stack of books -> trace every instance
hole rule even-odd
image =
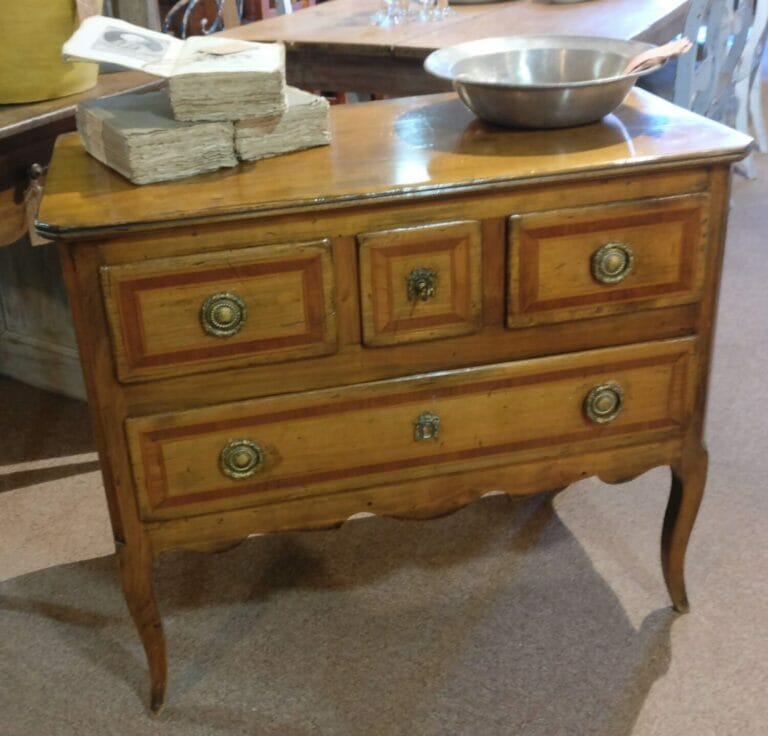
[[[136,184],[143,184],[186,177],[221,168],[235,166],[238,162],[233,145],[234,126],[232,122],[181,122],[174,119],[168,94],[164,90],[142,94],[130,94],[95,100],[79,104],[76,113],[77,128],[84,146],[89,153]]]
[[[272,116],[252,117],[235,122],[235,149],[238,158],[242,160],[254,160],[330,143],[331,137],[329,125],[329,104],[326,99],[292,87],[286,87],[286,108],[284,112]]]
[[[158,91],[123,95],[79,103],[76,123],[84,146],[91,155],[138,185],[176,179],[235,165],[241,160],[256,160],[330,143],[329,102],[324,98],[285,85],[285,53],[282,44],[253,43],[210,37],[193,37],[183,42],[123,22],[98,16],[87,20],[64,47],[65,54],[79,58],[117,63],[168,78],[168,86]]]

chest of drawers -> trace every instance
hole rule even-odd
[[[616,483],[663,464],[672,467],[672,488],[662,535],[662,567],[674,607],[687,610],[682,561],[706,479],[706,454],[702,440],[713,325],[728,201],[730,164],[745,154],[750,139],[637,91],[616,114],[597,124],[567,131],[525,132],[495,130],[478,122],[449,94],[334,109],[332,146],[169,185],[134,187],[85,155],[74,136],[61,137],[57,145],[37,228],[58,240],[77,330],[125,596],[149,659],[152,711],[161,708],[166,688],[166,650],[152,584],[152,561],[166,549],[216,549],[258,532],[333,527],[360,511],[410,519],[447,513],[494,489],[516,494],[552,491],[589,475]]]

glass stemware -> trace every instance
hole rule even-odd
[[[402,24],[408,22],[411,16],[411,0],[381,0],[379,10],[370,18],[373,24],[383,27]]]
[[[437,0],[420,0],[419,20],[428,21],[435,20],[437,17],[436,13],[437,7]]]
[[[456,12],[450,8],[449,0],[436,0],[436,5],[434,13],[436,19],[442,19],[452,15]]]
[[[419,9],[413,9],[412,0],[381,0],[379,9],[371,17],[371,22],[376,26],[384,27],[404,24],[415,20],[422,21],[432,21],[444,18],[452,13],[449,7],[449,0],[418,0]]]

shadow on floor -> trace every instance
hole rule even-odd
[[[4,474],[0,466],[0,493],[43,483],[53,481],[99,470],[100,466],[98,460],[82,462],[66,462],[66,458],[63,458],[64,463],[46,467]]]
[[[429,522],[408,522],[371,518],[347,524],[337,531],[255,537],[228,552],[212,555],[187,552],[171,553],[161,559],[155,576],[170,654],[168,704],[159,724],[146,718],[147,677],[144,657],[122,600],[112,556],[53,568],[0,583],[0,617],[3,623],[0,677],[11,684],[6,711],[13,724],[9,734],[48,733],[55,722],[57,734],[106,733],[118,722],[121,734],[219,734],[377,736],[444,734],[552,736],[559,734],[628,736],[651,686],[669,667],[671,626],[676,617],[669,608],[651,612],[636,630],[610,587],[595,570],[587,554],[542,497],[513,501],[491,496],[449,517]]]
[[[82,401],[54,394],[30,386],[0,375],[0,438],[0,473],[4,466],[36,461],[54,457],[63,457],[91,452],[95,450],[87,404]]]

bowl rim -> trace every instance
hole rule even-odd
[[[623,47],[633,52],[628,55],[628,60],[637,54],[658,46],[646,42],[597,36],[556,35],[539,34],[521,34],[483,38],[444,47],[431,52],[425,59],[423,65],[425,70],[432,75],[458,84],[492,88],[532,90],[549,90],[588,87],[611,84],[621,81],[633,80],[656,71],[662,67],[665,62],[661,62],[646,69],[631,73],[593,79],[569,82],[534,83],[528,84],[480,81],[452,73],[453,68],[458,62],[473,56],[485,56],[500,52],[518,50],[521,46],[544,49],[555,48],[570,50],[587,49],[594,49],[596,42]],[[478,53],[471,53],[477,47]]]

